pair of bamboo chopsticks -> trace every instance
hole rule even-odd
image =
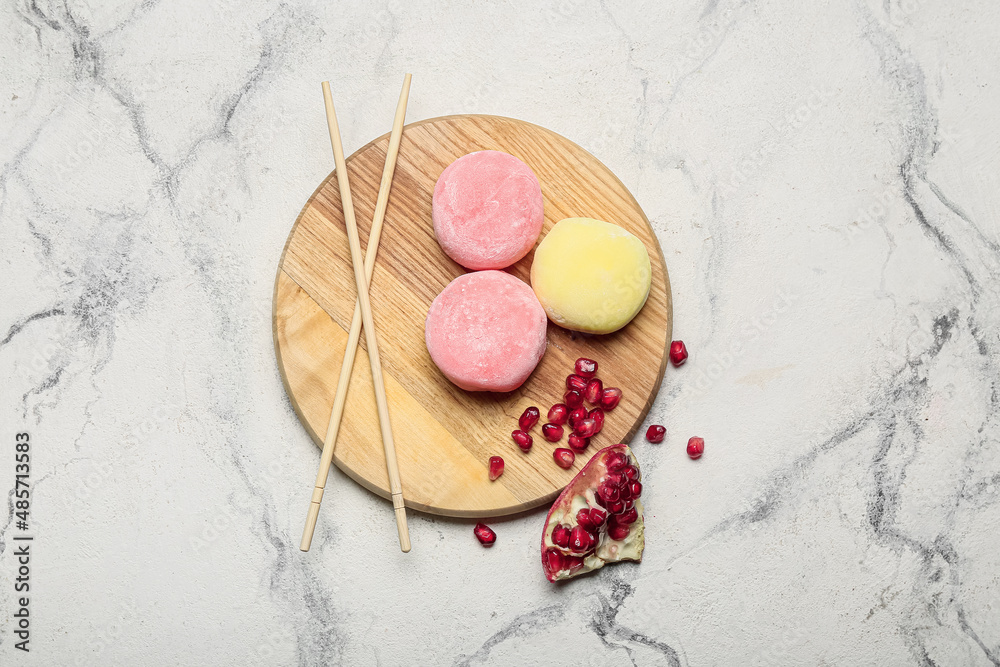
[[[366,252],[363,260],[341,139],[329,83],[322,82],[329,132],[336,165],[336,170],[351,253],[358,296],[343,360],[336,394],[324,442],[320,465],[300,546],[301,551],[309,550],[334,452],[362,327],[365,334],[374,387],[391,493],[401,549],[404,553],[411,550],[404,503],[388,409],[386,393],[368,291],[372,275],[401,138],[411,78],[411,74],[406,74],[396,110]]]

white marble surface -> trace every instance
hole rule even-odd
[[[1,490],[13,479],[13,433],[27,429],[34,441],[32,652],[15,652],[11,631],[14,524],[0,519],[0,665],[1000,665],[1000,429],[995,416],[1000,345],[999,138],[1000,7],[988,0],[694,1],[636,4],[566,0],[528,13],[508,3],[193,1],[13,0],[0,6],[0,236]],[[665,444],[635,443],[646,481],[648,547],[642,565],[620,565],[558,588],[542,579],[537,552],[542,513],[495,523],[499,544],[487,552],[472,540],[471,524],[411,514],[412,554],[399,554],[388,504],[334,473],[314,550],[304,556],[296,546],[318,455],[284,397],[271,346],[270,305],[274,273],[283,242],[301,205],[331,167],[318,83],[332,80],[348,151],[387,131],[403,72],[414,72],[409,120],[463,112],[505,114],[544,125],[582,144],[611,166],[644,206],[664,247],[674,289],[676,332],[693,353],[686,367],[670,370],[649,419],[669,427]],[[695,433],[707,439],[705,458],[691,463],[682,446]]]

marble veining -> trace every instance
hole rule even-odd
[[[1000,455],[996,379],[1000,371],[1000,183],[998,7],[986,1],[854,0],[838,3],[737,0],[625,3],[567,0],[539,5],[413,2],[16,0],[0,4],[0,234],[3,241],[0,324],[2,461],[13,461],[13,433],[32,434],[35,544],[32,653],[14,651],[9,618],[0,613],[0,664],[523,665],[1000,665]],[[414,73],[408,120],[458,113],[506,114],[551,128],[589,149],[617,174],[642,204],[662,244],[673,288],[676,333],[692,353],[685,367],[669,370],[647,422],[667,425],[664,444],[632,443],[643,468],[647,547],[643,564],[620,564],[560,587],[546,583],[537,560],[541,512],[493,523],[499,542],[486,551],[473,540],[470,523],[411,513],[412,554],[399,554],[389,505],[333,472],[312,552],[296,548],[318,455],[284,395],[272,351],[270,316],[274,272],[286,235],[303,202],[332,168],[318,82],[331,80],[349,152],[388,131],[402,73]],[[13,608],[13,491],[0,530],[0,610]],[[691,434],[706,438],[706,456],[693,463],[682,452]],[[13,463],[0,463],[0,479],[13,479]]]

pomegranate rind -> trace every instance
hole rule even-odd
[[[625,454],[629,463],[639,468],[637,460],[627,445],[620,444],[607,447],[597,452],[564,489],[553,504],[546,518],[541,541],[541,554],[543,570],[547,579],[552,582],[568,579],[602,568],[607,563],[629,560],[640,562],[644,548],[644,529],[643,506],[640,498],[634,500],[634,506],[639,518],[631,524],[628,536],[622,540],[612,540],[607,533],[607,528],[612,516],[598,531],[596,548],[583,556],[566,548],[560,547],[551,540],[552,532],[559,524],[573,528],[578,524],[576,517],[580,510],[586,508],[604,509],[597,499],[596,490],[607,473],[606,461],[609,455],[615,452]],[[552,567],[553,562],[565,564],[561,569]],[[559,556],[549,556],[550,551],[558,552]],[[641,472],[635,481],[641,480]]]

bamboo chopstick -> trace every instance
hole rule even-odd
[[[368,285],[372,274],[401,137],[411,77],[406,73],[395,115],[366,253],[363,266],[359,240],[337,119],[328,82],[322,83],[328,123],[355,274],[358,296],[335,397],[313,493],[300,547],[303,552],[309,550],[333,455],[344,408],[362,325],[365,331],[389,479],[401,549],[404,553],[410,551],[410,545],[401,485],[393,440],[382,371],[368,293]]]

